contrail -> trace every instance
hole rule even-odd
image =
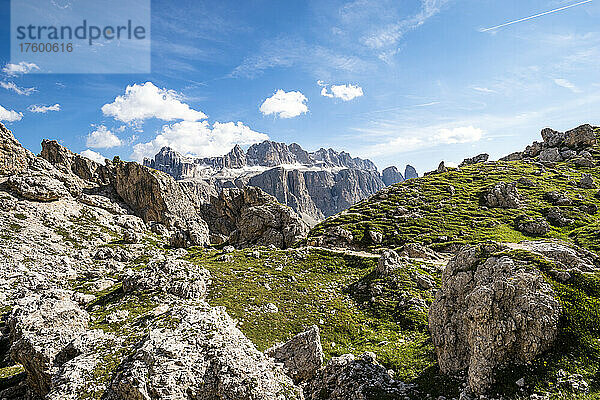
[[[514,24],[522,22],[536,18],[568,9],[574,7],[588,3],[592,2],[594,0],[587,0],[559,8],[549,11],[541,13],[524,18],[499,25],[490,28],[480,29],[480,32],[485,32],[489,31],[508,26]]]

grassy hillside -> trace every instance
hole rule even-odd
[[[590,173],[600,185],[600,170],[596,167],[578,167],[573,161],[560,162],[553,166],[547,166],[531,161],[494,162],[466,166],[462,168],[407,181],[393,186],[324,221],[312,229],[309,235],[309,242],[339,226],[353,234],[352,246],[361,248],[394,247],[413,242],[430,245],[434,248],[443,249],[454,243],[473,243],[488,239],[506,242],[515,242],[534,237],[521,232],[516,228],[519,221],[544,217],[552,207],[558,207],[564,216],[572,221],[565,226],[552,226],[549,232],[542,236],[558,238],[577,243],[590,248],[598,248],[600,213],[595,213],[598,189],[583,189],[576,185],[583,173]],[[483,208],[481,196],[489,188],[502,181],[516,183],[523,205],[519,209]],[[546,194],[553,191],[564,192],[572,201],[571,205],[555,206]],[[375,243],[369,235],[370,231],[379,232],[383,235],[382,243]],[[596,162],[600,162],[600,149],[597,145],[591,152]],[[600,129],[596,129],[595,134],[600,138]]]

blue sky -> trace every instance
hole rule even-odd
[[[152,74],[46,74],[43,65],[25,74],[10,66],[10,2],[0,0],[0,62],[4,68],[0,80],[0,117],[24,145],[38,153],[42,138],[56,139],[78,153],[89,149],[110,158],[115,154],[127,159],[144,157],[167,143],[189,154],[212,155],[226,152],[235,141],[245,145],[265,139],[298,143],[309,151],[328,146],[373,160],[380,166],[413,164],[421,172],[434,169],[441,159],[453,164],[483,151],[495,158],[521,149],[538,137],[543,126],[565,131],[582,123],[600,124],[598,113],[600,102],[600,0],[591,2],[495,30],[480,32],[486,28],[576,3],[578,1],[526,0],[265,1],[152,1]]]

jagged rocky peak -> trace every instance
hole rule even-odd
[[[246,159],[246,155],[243,149],[237,144],[236,144],[232,150],[224,156],[224,167],[229,168],[240,168],[246,165],[247,161]]]
[[[344,167],[373,171],[377,171],[375,164],[369,160],[364,160],[357,157],[353,158],[349,153],[342,151],[343,152],[338,152],[332,149],[326,149],[322,148],[312,154],[315,160],[322,162],[327,166]]]
[[[20,172],[26,169],[29,163],[34,157],[32,153],[22,147],[14,137],[11,131],[5,127],[1,122],[0,125],[0,175],[9,175]]]
[[[186,187],[200,203],[207,203],[211,196],[227,188],[243,188],[247,186],[259,187],[282,203],[292,208],[310,225],[343,210],[361,200],[366,198],[389,185],[404,181],[404,177],[396,167],[390,167],[381,175],[372,161],[352,156],[348,153],[323,148],[313,152],[306,151],[297,143],[288,144],[271,141],[264,142],[250,146],[246,153],[238,144],[224,156],[203,158],[185,157],[169,148],[163,148],[152,160],[144,159],[144,165],[167,173],[183,183]],[[416,171],[408,165],[409,177],[417,177]]]
[[[382,179],[385,185],[387,186],[404,181],[404,177],[398,170],[395,166],[390,166],[382,171]]]
[[[420,177],[419,176],[416,170],[413,166],[409,165],[407,165],[405,169],[404,177],[406,181],[407,180],[416,178]]]
[[[296,156],[285,143],[280,143],[272,141],[264,141],[264,142],[250,146],[247,153],[247,160],[249,165],[270,166],[276,166],[284,164],[293,164],[300,163]],[[301,150],[300,146],[296,147]]]

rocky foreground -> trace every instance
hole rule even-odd
[[[466,160],[459,170],[442,166],[433,174],[393,186],[310,230],[295,212],[258,188],[229,189],[202,201],[183,183],[162,172],[116,159],[101,165],[73,153],[53,141],[44,141],[39,157],[22,148],[5,126],[0,126],[0,399],[424,399],[428,398],[593,399],[600,394],[600,259],[595,253],[600,247],[596,162],[600,161],[597,129],[586,125],[566,133],[544,130],[544,141],[505,161],[487,162],[484,156]]]

